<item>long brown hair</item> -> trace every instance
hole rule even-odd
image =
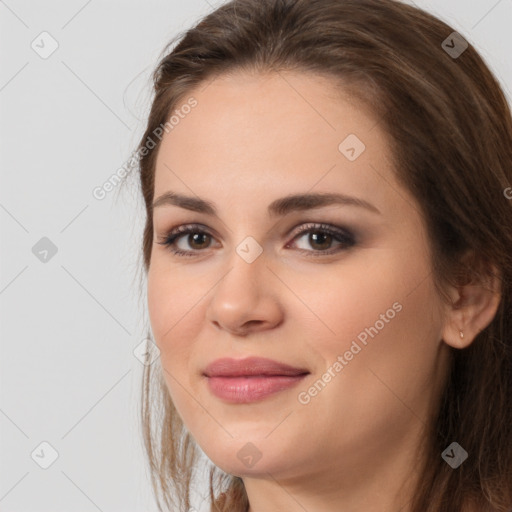
[[[152,204],[154,189],[155,163],[163,127],[196,87],[219,75],[233,71],[270,71],[293,70],[326,76],[367,105],[378,116],[380,128],[390,136],[397,180],[414,195],[426,220],[433,256],[433,277],[441,294],[446,284],[461,278],[483,281],[492,266],[501,275],[501,302],[492,323],[465,350],[453,350],[451,368],[429,444],[430,448],[410,510],[414,512],[460,511],[471,502],[483,511],[509,512],[512,505],[512,204],[512,113],[498,82],[475,49],[444,22],[418,8],[393,0],[234,0],[222,5],[168,44],[153,75],[154,95],[146,129],[137,149],[140,184],[147,215],[143,236],[144,272],[148,271],[153,243]],[[160,510],[188,510],[195,463],[200,452],[175,410],[161,374],[148,365],[144,371],[142,391],[142,423],[152,482]],[[210,496],[213,511],[246,512],[249,503],[242,480],[210,466]],[[454,440],[471,455],[458,469],[452,470],[440,454]],[[473,265],[461,267],[461,255],[473,254]],[[150,138],[154,147],[147,151]]]

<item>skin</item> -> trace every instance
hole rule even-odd
[[[396,180],[387,138],[374,116],[328,80],[300,73],[250,74],[246,72],[221,76],[191,92],[199,104],[163,137],[156,164],[155,198],[169,191],[200,197],[216,205],[219,218],[172,205],[158,206],[154,211],[154,243],[148,275],[148,304],[150,320],[169,393],[185,425],[210,459],[223,470],[243,478],[250,502],[250,512],[299,511],[406,511],[422,458],[422,448],[448,369],[449,347],[465,348],[494,316],[499,298],[479,287],[448,289],[456,308],[445,303],[434,288],[429,243],[422,214],[415,199]],[[241,358],[253,354],[307,369],[311,372],[298,386],[251,404],[228,404],[211,394],[201,373],[205,366],[219,357]],[[270,218],[266,208],[274,199],[305,192],[337,192],[363,199],[378,209],[379,214],[354,205],[332,205]],[[402,307],[356,355],[338,373],[332,370],[333,363],[350,348],[357,335],[377,322],[397,302]],[[351,248],[334,239],[316,242],[307,234],[296,234],[299,226],[310,223],[323,223],[351,230],[357,239]],[[168,247],[159,244],[174,227],[199,222],[211,236],[195,242],[186,234],[177,242],[178,248],[195,253],[192,257],[173,255]],[[350,134],[355,134],[367,147],[355,161],[349,161],[337,147]],[[250,264],[235,249],[248,235],[256,239],[263,252]],[[305,405],[297,399],[330,369],[336,375]],[[262,457],[250,468],[236,454],[250,441]],[[314,256],[325,247],[332,255]]]

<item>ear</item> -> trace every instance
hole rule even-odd
[[[453,348],[462,349],[468,347],[480,332],[484,330],[492,321],[496,314],[501,298],[501,278],[500,273],[495,266],[490,265],[486,266],[482,263],[478,264],[479,272],[475,271],[474,258],[466,257],[462,263],[466,279],[459,286],[450,286],[449,293],[453,303],[447,306],[443,335],[444,342]]]

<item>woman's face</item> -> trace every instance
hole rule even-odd
[[[209,458],[227,472],[241,476],[272,475],[276,478],[292,477],[389,464],[408,466],[418,458],[415,450],[435,403],[447,366],[447,346],[441,341],[445,316],[443,306],[434,288],[428,240],[417,202],[395,179],[388,142],[376,119],[357,103],[339,94],[332,82],[305,74],[225,75],[193,91],[197,106],[180,110],[179,122],[163,136],[156,163],[154,223],[154,238],[148,278],[148,304],[151,324],[169,393],[185,425]],[[241,363],[248,357],[265,358],[293,367],[298,371],[286,371],[273,364]],[[175,228],[192,224],[190,233],[179,233],[172,246],[160,244]],[[232,365],[207,366],[222,358],[233,358]],[[335,201],[321,201],[324,194],[340,195]],[[191,199],[170,200],[170,193]]]

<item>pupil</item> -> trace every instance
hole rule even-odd
[[[193,240],[193,244],[192,245],[196,244],[197,241],[198,243],[198,238],[200,239],[202,236],[203,238],[207,236],[206,234],[196,233],[192,235],[191,235]],[[197,245],[204,245],[199,242]]]
[[[327,247],[320,247],[323,248],[328,248],[328,247],[330,243],[330,237],[331,239],[332,235],[328,234],[310,233],[310,237],[314,243],[322,245],[327,245]],[[323,239],[327,239],[327,244],[325,240],[323,241],[325,242],[318,242],[318,238]]]

